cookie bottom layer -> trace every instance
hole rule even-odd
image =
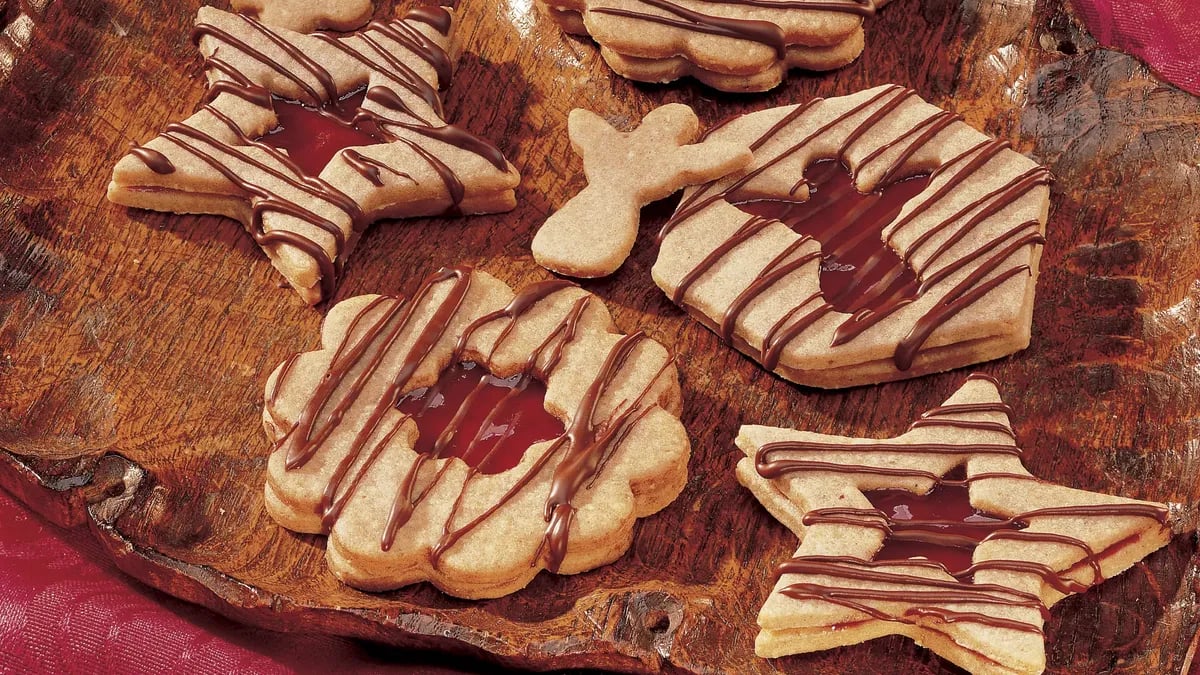
[[[1025,330],[922,349],[908,370],[899,370],[891,358],[879,359],[824,369],[797,369],[781,363],[773,372],[783,378],[801,385],[825,389],[838,389],[914,378],[955,369],[1004,357],[1027,348],[1031,339],[1030,320],[1025,320]],[[741,336],[735,335],[732,344],[738,351],[757,362],[759,349],[750,346]],[[691,306],[684,305],[688,314],[714,332],[719,330],[709,318]],[[1029,293],[1021,316],[1032,317],[1033,296]]]
[[[713,88],[734,93],[767,91],[779,85],[792,68],[816,71],[833,70],[850,64],[862,53],[865,43],[865,35],[861,26],[844,41],[830,46],[787,45],[786,58],[778,60],[764,69],[745,71],[735,67],[717,68],[710,64],[701,65],[679,55],[662,58],[651,58],[623,53],[602,45],[601,56],[617,74],[631,80],[663,84],[689,76]],[[551,8],[550,12],[563,31],[574,35],[589,36],[580,13],[569,9]]]
[[[109,201],[127,207],[179,214],[221,215],[241,222],[249,232],[253,216],[252,211],[244,197],[239,195],[182,190],[157,186],[121,185],[114,181],[109,183],[107,195]],[[285,245],[263,247],[272,264],[309,305],[321,301],[321,278],[316,272],[318,264],[298,249]],[[515,190],[509,189],[489,192],[467,193],[457,208],[464,215],[469,215],[509,211],[516,207]],[[425,199],[393,204],[373,215],[372,219],[402,218],[440,216],[446,214],[448,199]],[[347,259],[355,247],[359,232],[350,232],[341,255],[343,259]],[[334,254],[331,240],[324,245],[329,254]]]
[[[631,486],[634,492],[633,509],[628,526],[620,528],[616,536],[593,541],[575,549],[564,561],[559,573],[577,574],[614,562],[626,552],[632,543],[635,521],[658,512],[670,504],[682,491],[687,479],[686,466],[681,466],[675,471],[654,481],[647,481]],[[367,592],[381,592],[429,579],[432,570],[426,561],[414,564],[406,571],[398,569],[394,559],[388,558],[373,561],[350,549],[335,535],[327,538],[326,557],[331,572],[344,583]],[[510,594],[527,586],[540,571],[538,566],[521,566],[516,577],[465,584],[461,576],[451,574],[439,575],[433,582],[438,588],[457,597],[471,599],[495,598]],[[319,515],[310,510],[298,508],[284,500],[268,481],[264,487],[264,501],[267,512],[278,523],[289,530],[313,534],[323,534]]]
[[[601,53],[607,64],[618,74],[629,79],[662,84],[688,76],[719,90],[736,93],[746,93],[767,91],[781,84],[788,71],[794,68],[815,71],[833,70],[850,64],[860,55],[864,47],[864,35],[861,29],[846,41],[831,47],[788,46],[786,60],[777,62],[765,70],[748,74],[732,74],[704,68],[680,56],[663,59],[647,59],[621,54],[602,46]]]
[[[903,634],[922,647],[930,649],[957,665],[976,675],[1031,675],[1036,671],[1014,670],[961,645],[930,627],[937,624],[925,625],[921,631],[916,624],[910,634],[897,629],[893,622],[867,620],[860,623],[840,625],[834,633],[826,629],[808,630],[761,630],[755,641],[755,654],[764,658],[774,658],[801,653],[815,652],[846,645],[851,638],[859,643],[890,635]],[[828,639],[831,634],[837,635],[835,640]]]

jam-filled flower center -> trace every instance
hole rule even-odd
[[[496,377],[481,364],[468,361],[454,364],[443,371],[434,385],[412,391],[401,398],[395,407],[415,420],[420,431],[415,446],[416,452],[441,458],[458,457],[485,474],[499,473],[517,466],[530,446],[560,437],[564,432],[564,424],[545,410],[546,385],[529,375],[520,373],[506,378]]]

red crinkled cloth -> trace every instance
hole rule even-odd
[[[266,674],[351,672],[360,673],[395,673],[397,663],[411,665],[405,672],[438,673],[462,672],[429,666],[437,657],[421,656],[415,669],[404,652],[333,637],[279,633],[241,625],[137,583],[118,570],[86,529],[62,530],[39,519],[0,488],[0,673],[262,673]]]
[[[1104,46],[1115,48],[1135,56],[1147,63],[1160,77],[1191,93],[1200,95],[1200,0],[1071,0],[1073,6],[1091,34]]]

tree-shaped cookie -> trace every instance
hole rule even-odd
[[[233,11],[254,16],[268,26],[304,33],[308,33],[321,29],[348,31],[359,27],[369,19],[373,9],[371,0],[231,0]]]
[[[735,92],[764,91],[779,85],[789,68],[825,70],[841,67],[855,60],[864,48],[863,20],[873,15],[887,0],[586,0],[541,0],[565,32],[589,36],[600,45],[602,58],[620,75],[636,80],[662,83],[690,75],[715,88]]]
[[[713,180],[746,166],[753,158],[747,146],[728,142],[697,141],[701,125],[691,108],[682,104],[667,104],[648,113],[636,129],[621,133],[596,114],[583,109],[571,110],[567,128],[574,149],[583,160],[587,186],[547,220],[533,238],[532,251],[538,263],[554,271],[576,277],[598,277],[614,273],[630,254],[636,238],[641,207],[687,186]]]
[[[263,420],[274,447],[268,463],[265,503],[274,519],[293,531],[328,533],[327,558],[331,571],[347,583],[366,590],[388,589],[426,580],[459,597],[496,597],[522,588],[543,568],[563,575],[581,572],[617,559],[631,543],[635,520],[664,508],[684,487],[690,444],[679,420],[680,390],[673,361],[661,345],[639,333],[619,335],[600,300],[562,279],[533,284],[517,292],[485,273],[455,267],[430,276],[411,297],[361,296],[342,301],[329,310],[322,331],[323,349],[294,356],[279,366],[267,381]]]
[[[726,341],[784,378],[806,385],[837,388],[919,376],[1001,357],[1025,348],[1030,340],[1035,290],[1049,204],[1049,171],[962,122],[957,115],[921,100],[912,89],[887,84],[854,94],[764,110],[735,118],[709,133],[708,138],[750,145],[755,159],[744,172],[686,190],[677,210],[661,230],[659,253],[652,271],[656,284]]]
[[[889,439],[850,438],[759,426],[743,426],[736,443],[748,455],[738,463],[737,475],[767,509],[802,539],[794,557],[780,566],[781,575],[760,613],[756,652],[765,658],[828,649],[891,634],[903,634],[974,673],[1039,673],[1045,668],[1044,627],[1050,607],[1067,595],[1080,592],[1126,569],[1170,540],[1167,505],[1083,491],[1039,480],[1024,468],[1008,414],[994,380],[974,374],[945,404],[923,414],[903,435]]]
[[[493,145],[445,122],[437,89],[448,84],[452,69],[452,16],[446,9],[430,7],[411,10],[402,21],[374,22],[359,32],[337,37],[323,34],[307,35],[267,26],[253,18],[202,6],[198,13],[195,30],[210,82],[205,104],[184,122],[169,124],[162,134],[134,150],[115,166],[108,199],[129,206],[184,213],[216,213],[240,220],[291,285],[311,305],[332,294],[339,273],[363,229],[376,218],[455,213],[481,213],[512,209],[518,174]]]

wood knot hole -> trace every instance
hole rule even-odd
[[[645,615],[644,620],[644,624],[649,632],[656,634],[661,634],[667,632],[671,626],[671,619],[668,613],[663,610],[652,610]]]

